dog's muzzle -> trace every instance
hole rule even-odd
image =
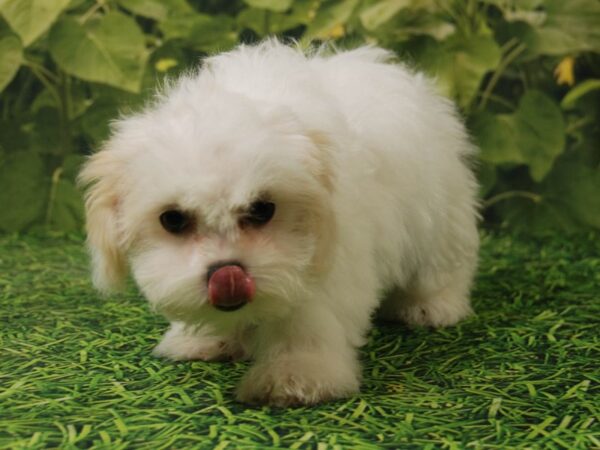
[[[214,264],[208,268],[207,275],[208,295],[209,301],[214,307],[222,311],[234,311],[239,309],[251,301],[255,291],[255,284],[253,279],[239,262],[232,261]]]

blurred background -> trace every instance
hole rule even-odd
[[[351,48],[368,42],[393,50],[403,62],[434,77],[440,92],[456,101],[481,152],[478,166],[485,226],[539,234],[600,228],[600,0],[465,0],[461,1],[421,0],[233,0],[0,0],[0,232],[48,230],[79,233],[83,228],[83,206],[75,181],[80,163],[108,137],[110,120],[141,107],[164,77],[172,77],[197,64],[202,56],[231,48],[239,42],[251,43],[272,35],[296,39],[302,44],[332,40],[339,48]]]

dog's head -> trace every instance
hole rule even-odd
[[[309,292],[312,285],[329,261],[335,230],[330,198],[334,183],[327,135],[306,128],[291,111],[251,100],[190,78],[181,82],[151,108],[116,123],[111,137],[102,150],[91,157],[81,173],[80,180],[87,187],[86,200],[88,243],[92,257],[94,283],[101,291],[111,291],[121,286],[129,268],[141,290],[153,306],[170,320],[232,323],[241,320],[252,322],[283,316]]]

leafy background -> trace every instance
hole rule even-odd
[[[140,107],[163,77],[173,76],[198,63],[200,56],[232,48],[238,42],[255,42],[270,34],[297,39],[305,46],[312,41],[334,40],[342,49],[370,42],[394,50],[402,60],[434,77],[441,92],[457,102],[481,151],[478,173],[481,182],[484,220],[489,225],[540,233],[556,230],[569,231],[600,227],[600,0],[477,0],[449,1],[427,0],[238,0],[225,2],[214,0],[0,0],[0,231],[42,230],[81,231],[83,220],[82,198],[74,182],[81,161],[107,137],[109,120]]]

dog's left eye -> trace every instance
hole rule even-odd
[[[191,224],[191,220],[189,216],[181,211],[175,210],[167,210],[161,214],[159,218],[161,224],[165,230],[173,234],[180,234],[188,230]]]
[[[276,208],[275,203],[266,201],[256,201],[250,205],[248,211],[242,218],[240,222],[242,226],[246,225],[257,226],[261,226],[267,224],[271,220],[275,213]]]

